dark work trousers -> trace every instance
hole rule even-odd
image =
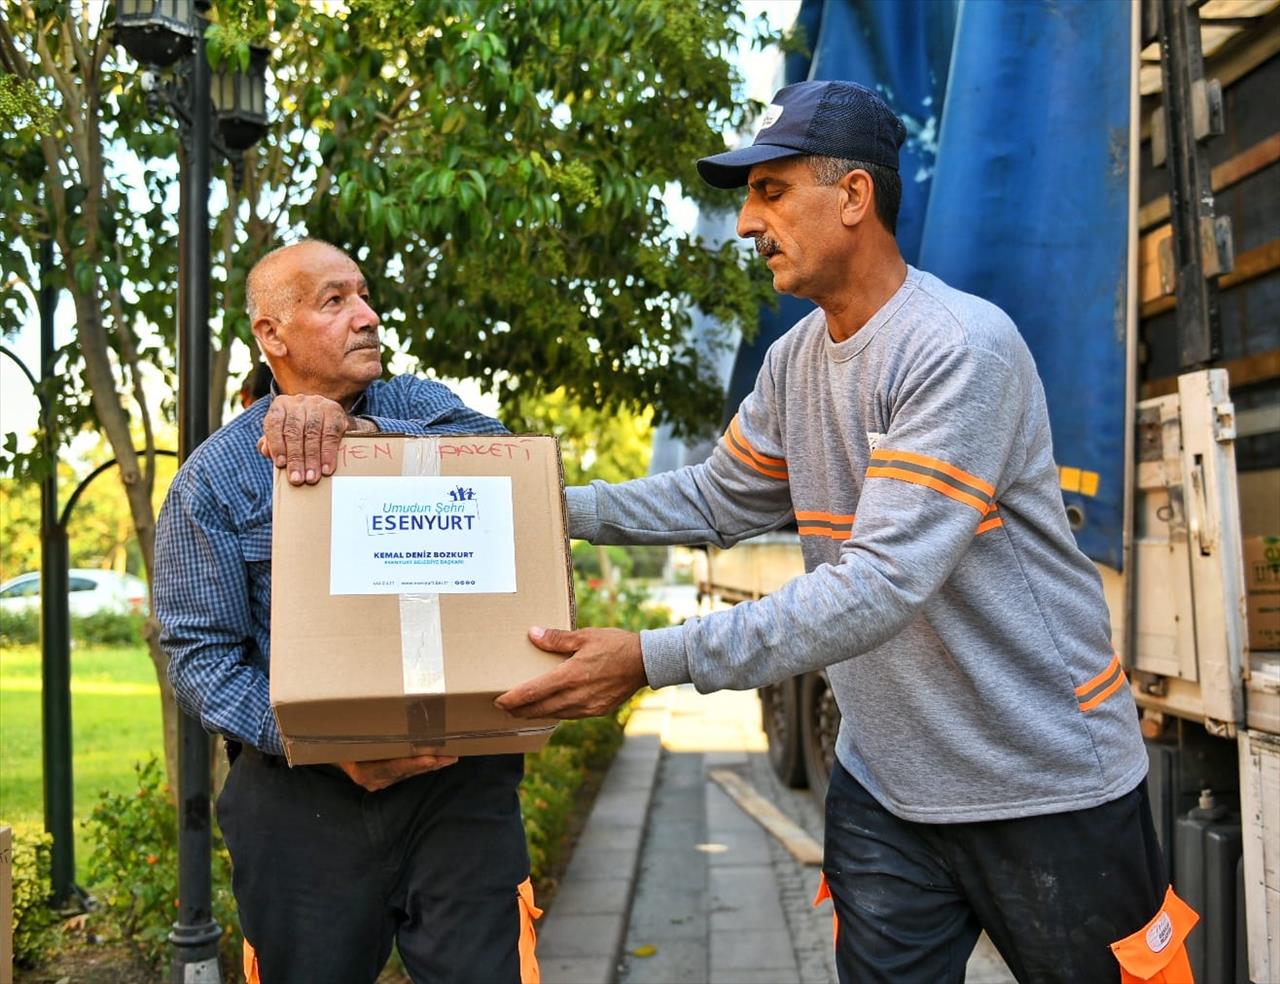
[[[463,757],[453,766],[404,780],[380,792],[368,793],[333,765],[290,768],[281,760],[247,748],[236,756],[216,809],[233,864],[233,886],[243,933],[257,954],[262,984],[360,984],[374,981],[396,943],[409,976],[422,984],[519,984],[519,884],[529,876],[529,863],[517,792],[524,768],[521,755]]]
[[[987,932],[1018,981],[1099,984],[1120,981],[1120,966],[1108,946],[1141,928],[1159,912],[1169,880],[1153,827],[1145,783],[1111,803],[1089,809],[1009,820],[948,824],[914,824],[891,815],[837,762],[827,796],[824,872],[838,919],[836,963],[843,984],[880,982],[934,984],[964,981],[966,963],[982,930]]]

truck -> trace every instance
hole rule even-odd
[[[843,77],[874,86],[907,123],[898,240],[907,261],[998,304],[1011,315],[1030,346],[1045,386],[1066,515],[1080,547],[1098,567],[1111,613],[1113,642],[1137,702],[1150,760],[1148,780],[1155,826],[1177,891],[1202,917],[1187,946],[1199,982],[1280,982],[1280,275],[1280,112],[1280,5],[1274,0],[940,0],[803,0],[797,18],[808,52],[788,54],[778,82]],[[759,691],[771,765],[782,781],[824,797],[841,716],[820,670]],[[735,604],[760,598],[803,571],[798,531],[791,526],[723,550],[706,546],[695,558],[695,581],[705,605]],[[776,309],[763,311],[754,337],[740,344],[727,372],[725,424],[750,388],[769,345],[811,308],[785,297]],[[690,463],[705,449],[657,453],[661,462]]]

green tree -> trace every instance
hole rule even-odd
[[[507,402],[564,388],[567,400],[607,412],[653,410],[686,432],[717,420],[720,396],[705,361],[685,337],[693,305],[727,323],[749,321],[769,287],[735,247],[714,250],[670,227],[662,195],[677,183],[701,204],[728,205],[733,196],[704,187],[693,172],[695,158],[724,148],[723,132],[742,127],[749,113],[726,55],[745,26],[733,0],[351,0],[345,5],[301,4],[290,0],[215,0],[206,47],[215,64],[240,62],[250,41],[266,40],[272,51],[272,127],[246,159],[243,187],[220,168],[213,199],[211,303],[215,333],[210,420],[220,420],[232,351],[250,338],[243,302],[245,271],[268,247],[306,233],[348,249],[363,264],[386,322],[406,352],[443,377],[479,377]],[[58,433],[97,428],[111,445],[146,572],[153,559],[156,426],[172,416],[172,399],[152,395],[173,383],[173,328],[176,320],[175,129],[148,114],[135,67],[112,44],[114,5],[82,0],[11,0],[0,23],[0,69],[19,80],[0,115],[0,266],[0,334],[10,334],[29,318],[38,281],[33,262],[37,241],[52,236],[59,256],[52,279],[74,299],[77,336],[58,360]],[[149,642],[164,696],[168,759],[172,768],[176,717],[153,624]],[[8,440],[1,464],[25,478],[52,466]]]
[[[614,412],[583,406],[573,402],[564,387],[547,394],[519,394],[504,410],[505,421],[513,430],[548,434],[558,437],[566,485],[582,485],[596,479],[618,482],[645,475],[651,455],[653,434],[653,412],[650,407],[638,413],[626,411]]]
[[[146,570],[135,534],[128,501],[121,483],[108,473],[99,476],[87,487],[70,518],[67,534],[71,567],[100,568],[146,577]],[[13,476],[0,476],[0,527],[5,532],[0,538],[0,582],[41,566],[39,485]],[[101,448],[78,468],[64,461],[57,465],[62,490],[74,489],[92,467],[109,459],[106,448]],[[158,461],[153,504],[157,510],[177,466],[172,457]]]

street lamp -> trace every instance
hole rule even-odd
[[[212,79],[211,95],[222,141],[228,150],[234,153],[241,153],[260,140],[267,128],[265,78],[268,53],[264,47],[251,46],[247,71],[231,70],[224,66]]]
[[[208,207],[211,149],[231,162],[236,182],[243,177],[243,155],[266,131],[265,80],[266,50],[253,49],[246,72],[222,70],[215,90],[203,41],[208,0],[117,0],[115,39],[145,67],[143,80],[153,112],[167,108],[179,123],[180,147],[178,405],[180,458],[185,460],[209,434],[209,230]],[[169,937],[173,950],[172,981],[190,984],[220,981],[216,949],[221,932],[212,915],[211,869],[210,742],[199,721],[180,713],[178,770],[179,865],[178,918]],[[172,75],[162,79],[158,70],[172,65]],[[213,131],[215,115],[221,140]]]
[[[119,0],[116,13],[115,35],[118,42],[141,63],[162,68],[170,66],[182,56],[191,54],[197,31],[191,0]]]

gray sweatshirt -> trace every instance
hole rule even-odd
[[[843,717],[837,747],[839,761],[894,815],[918,822],[980,821],[1076,810],[1109,802],[1136,787],[1148,768],[1134,701],[1110,641],[1109,619],[1097,571],[1079,551],[1067,523],[1052,451],[1046,400],[1030,353],[1010,319],[998,308],[910,267],[904,285],[852,338],[835,343],[820,310],[804,318],[771,347],[752,391],[707,462],[614,486],[602,482],[568,490],[571,535],[598,543],[711,543],[724,547],[795,520],[808,571],[765,598],[641,635],[646,672],[653,688],[692,681],[699,691],[753,688],[826,666]]]

